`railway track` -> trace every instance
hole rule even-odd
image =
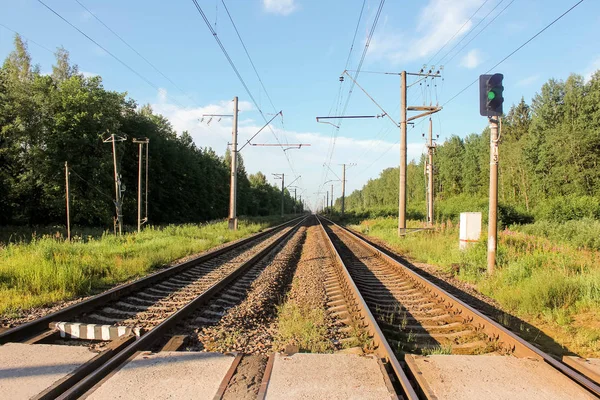
[[[403,366],[407,354],[448,354],[473,355],[494,354],[528,358],[548,364],[596,396],[600,396],[600,386],[588,378],[533,346],[497,323],[414,272],[390,256],[389,251],[380,248],[361,236],[324,218],[319,217],[330,246],[336,254],[340,265],[340,274],[344,276],[346,289],[353,295],[357,309],[373,338],[376,353],[385,360],[393,371],[401,391],[406,398],[413,399],[421,398],[417,394],[428,397],[426,383],[418,376],[411,374],[411,369]]]
[[[242,284],[252,278],[253,274],[237,279],[253,267],[276,247],[290,238],[293,232],[306,220],[301,217],[247,238],[232,243],[188,261],[128,284],[119,287],[34,321],[8,330],[0,334],[0,344],[9,342],[78,344],[98,347],[98,343],[103,343],[98,355],[71,374],[40,393],[37,398],[77,398],[134,354],[139,351],[148,349],[174,326],[227,287]]]

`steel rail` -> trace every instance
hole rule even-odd
[[[79,398],[116,368],[118,367],[134,354],[139,351],[147,350],[171,328],[180,321],[192,313],[200,306],[204,304],[225,287],[239,276],[266,256],[278,245],[290,237],[303,224],[307,217],[303,216],[290,230],[276,240],[226,276],[222,278],[185,306],[178,311],[167,318],[148,332],[116,354],[100,367],[74,385],[57,398],[63,400]]]
[[[492,339],[496,339],[513,351],[517,357],[530,357],[547,363],[595,395],[600,397],[600,386],[587,377],[542,351],[490,318],[444,290],[401,263],[396,259],[398,255],[374,243],[363,236],[322,216],[318,217],[341,229],[369,249],[374,252],[404,273],[418,285],[434,294],[439,298],[459,311],[461,315],[475,326],[477,326]]]
[[[0,333],[0,344],[15,341],[23,341],[38,333],[48,329],[49,323],[56,321],[64,321],[74,316],[88,312],[140,289],[170,277],[197,264],[210,260],[252,241],[278,231],[302,218],[301,216],[248,237],[234,241],[218,249],[205,252],[200,255],[189,260],[157,272],[129,283],[124,284],[80,302],[37,319],[10,329]]]
[[[381,330],[350,274],[348,269],[332,240],[331,236],[324,227],[321,220],[322,217],[318,216],[317,218],[324,235],[328,240],[327,242],[333,253],[342,272],[346,285],[350,288],[351,294],[367,327],[368,332],[372,337],[376,348],[375,350],[378,355],[386,360],[391,366],[394,371],[406,398],[410,400],[417,400],[419,399],[407,376]]]

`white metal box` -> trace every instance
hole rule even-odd
[[[460,219],[459,228],[460,232],[459,237],[459,248],[464,249],[471,243],[477,242],[479,239],[481,234],[482,216],[481,212],[465,212],[460,214]]]

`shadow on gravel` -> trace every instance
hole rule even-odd
[[[361,235],[359,236],[378,249],[396,260],[431,282],[477,310],[542,350],[560,360],[563,355],[577,355],[564,346],[558,343],[552,338],[536,327],[523,320],[496,307],[447,282],[416,266],[412,263],[386,246]]]

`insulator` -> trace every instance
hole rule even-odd
[[[339,81],[342,82],[344,81],[344,76],[340,76]]]

